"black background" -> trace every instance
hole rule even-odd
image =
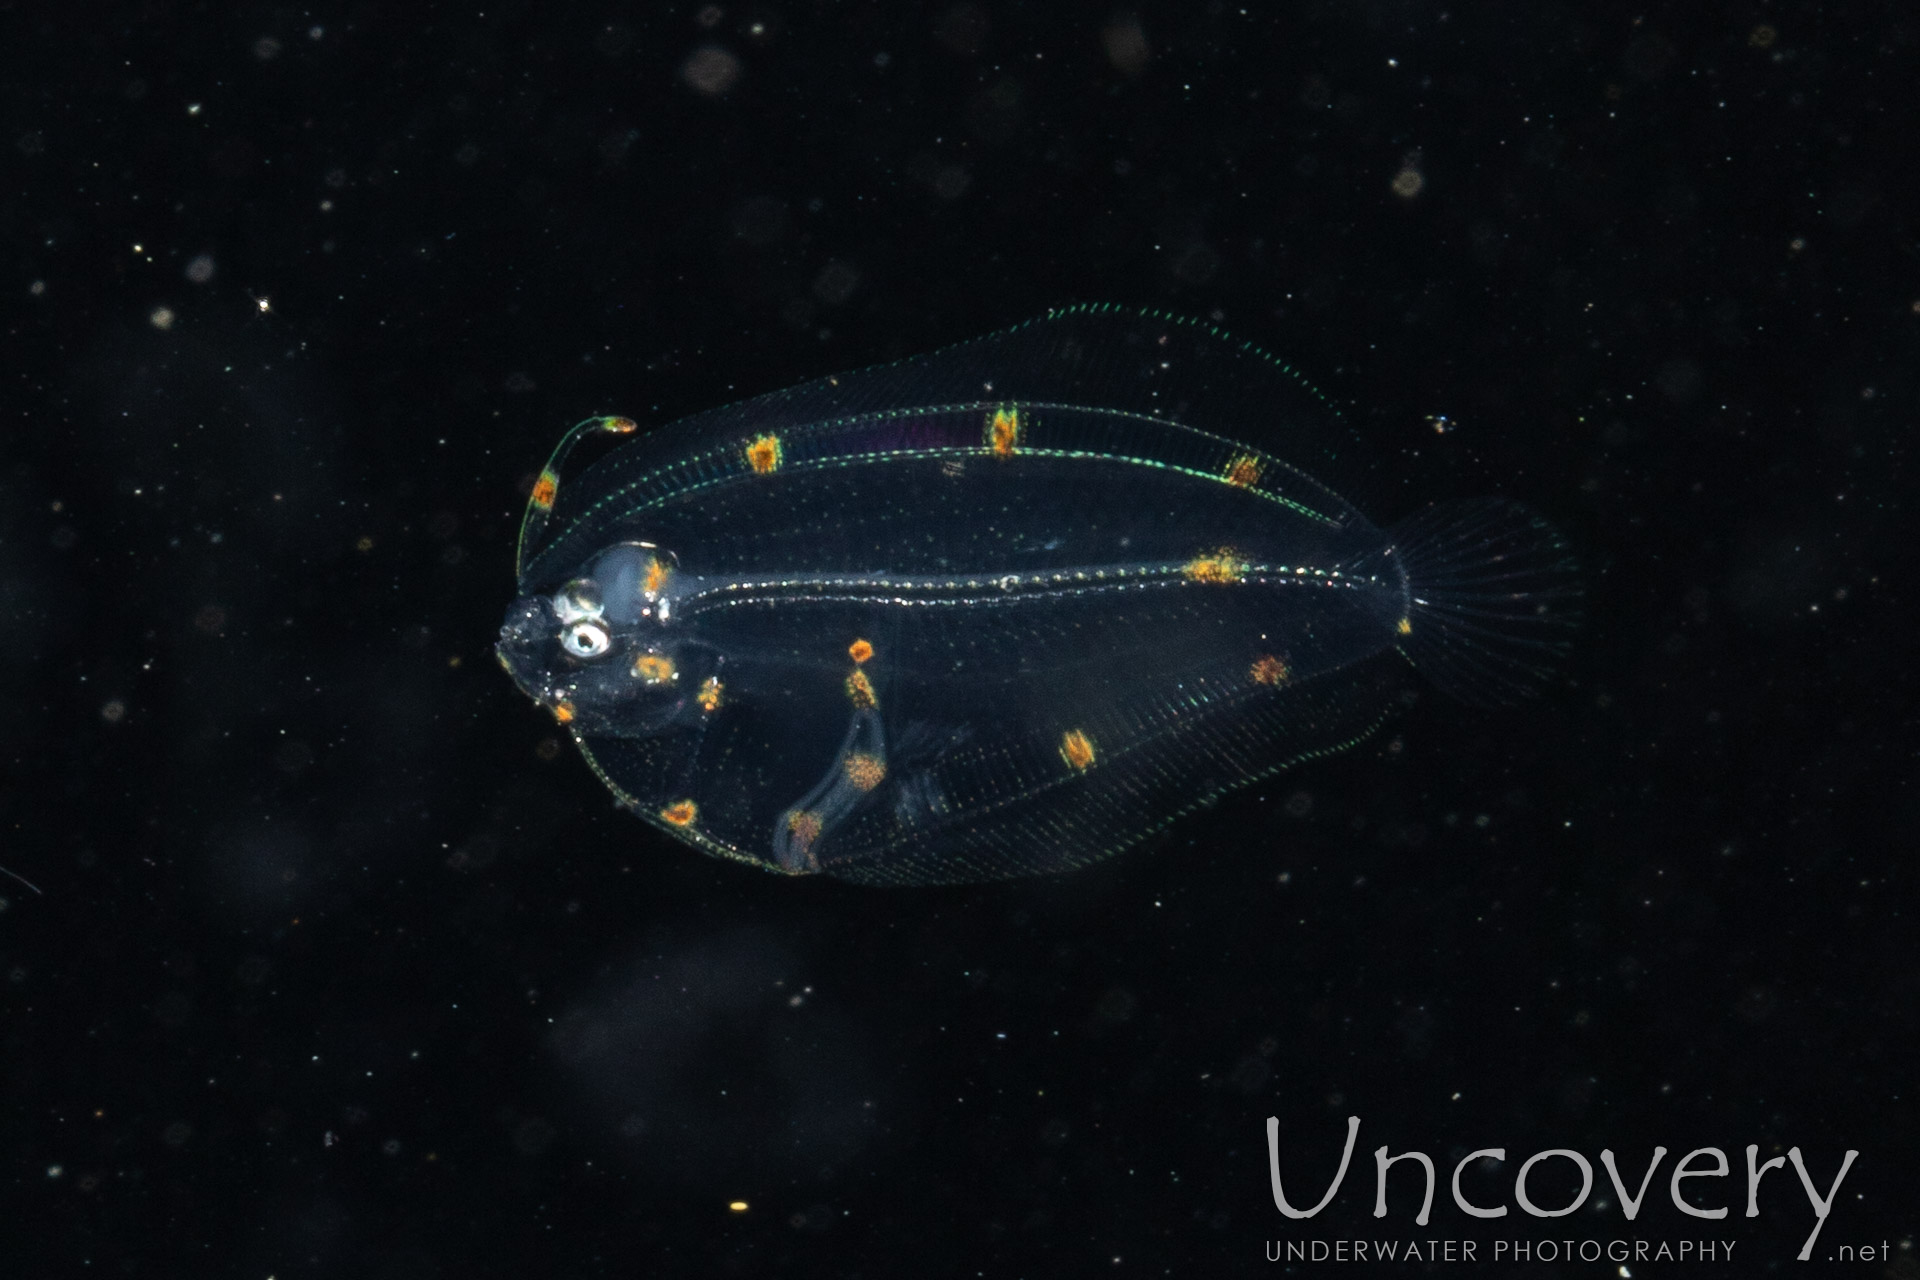
[[[4,5],[6,411],[0,456],[0,863],[44,892],[0,879],[0,1268],[18,1275],[1228,1274],[1258,1268],[1272,1239],[1432,1238],[1738,1239],[1736,1275],[1790,1262],[1813,1219],[1791,1168],[1768,1177],[1759,1219],[1744,1219],[1743,1147],[1801,1148],[1823,1188],[1848,1147],[1861,1151],[1814,1253],[1891,1242],[1874,1274],[1913,1275],[1914,802],[1906,501],[1919,317],[1911,112],[1920,22],[1905,5],[1473,6],[1302,4],[596,7]],[[1563,686],[1520,712],[1475,712],[1430,696],[1370,746],[1250,790],[1131,857],[1057,881],[909,893],[780,880],[705,859],[628,818],[491,661],[523,493],[564,426],[595,411],[656,421],[829,372],[932,349],[1080,300],[1199,314],[1287,356],[1345,405],[1389,476],[1383,521],[1432,498],[1505,491],[1560,522],[1588,567],[1590,622]],[[1447,1198],[1445,1172],[1470,1149],[1506,1147],[1504,1171],[1468,1175],[1482,1201],[1512,1204],[1512,1171],[1538,1149],[1612,1150],[1635,1178],[1656,1142],[1671,1149],[1637,1222],[1623,1222],[1605,1177],[1575,1217],[1472,1222]],[[1317,1200],[1351,1114],[1364,1123],[1343,1195],[1315,1221],[1290,1224],[1271,1203],[1263,1127],[1277,1115],[1294,1200]],[[1429,1229],[1403,1165],[1388,1220],[1373,1219],[1372,1147],[1431,1152],[1444,1177]],[[1666,1196],[1672,1161],[1702,1145],[1728,1150],[1735,1176],[1691,1184],[1727,1221],[1687,1219]],[[1561,1160],[1532,1187],[1542,1205],[1572,1195]]]

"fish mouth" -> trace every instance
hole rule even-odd
[[[553,629],[557,623],[549,603],[543,597],[529,596],[518,600],[511,606],[503,623],[495,650],[500,664],[523,694],[545,707],[553,705],[555,696],[549,687],[547,665],[544,658]]]

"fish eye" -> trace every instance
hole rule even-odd
[[[610,638],[605,628],[590,620],[583,620],[574,623],[562,631],[560,639],[562,647],[575,658],[590,659],[604,655],[610,649]]]

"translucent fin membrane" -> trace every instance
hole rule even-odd
[[[1474,705],[1506,705],[1539,691],[1569,647],[1581,620],[1582,596],[1576,566],[1561,535],[1524,506],[1506,499],[1488,498],[1434,505],[1389,530],[1389,552],[1404,568],[1409,609],[1401,624],[1399,647],[1429,681],[1456,698]]]
[[[590,436],[603,434],[626,435],[636,432],[638,425],[628,418],[603,416],[587,419],[577,424],[563,437],[536,478],[522,522],[516,553],[516,576],[521,575],[530,556],[538,547],[557,500],[559,487],[568,458],[582,440]]]
[[[1106,858],[1146,839],[1231,791],[1296,764],[1349,749],[1372,734],[1391,713],[1393,692],[1402,684],[1391,658],[1372,660],[1335,677],[1277,690],[1250,685],[1211,705],[1186,711],[1161,731],[1139,733],[1111,748],[1106,734],[1066,735],[1055,754],[1064,762],[1051,785],[997,788],[997,802],[963,807],[926,832],[883,831],[883,820],[820,858],[820,869],[841,879],[875,885],[900,886],[976,882],[1069,871]]]
[[[1344,507],[1333,493],[1365,466],[1369,456],[1329,402],[1284,361],[1203,323],[1153,312],[1089,305],[1062,309],[1025,324],[913,358],[832,376],[701,413],[649,430],[562,484],[558,472],[576,442],[601,430],[632,429],[626,419],[590,419],[567,438],[546,470],[555,483],[545,492],[551,509],[531,516],[520,567],[523,589],[552,579],[658,493],[750,475],[778,475],[834,455],[872,454],[890,422],[930,423],[965,405],[971,441],[985,445],[994,440],[992,419],[975,426],[973,407],[1016,404],[1073,406],[1082,422],[1120,422],[1129,415],[1184,427],[1159,429],[1156,451],[1245,453],[1240,473],[1250,483]],[[1028,448],[1023,422],[1003,421],[1002,456]],[[903,450],[945,443],[893,431],[892,447]]]

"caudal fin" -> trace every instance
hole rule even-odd
[[[1582,594],[1576,566],[1561,535],[1528,509],[1505,499],[1494,498],[1437,504],[1413,515],[1390,531],[1395,554],[1405,567],[1412,605],[1401,625],[1400,650],[1433,684],[1460,700],[1477,705],[1508,704],[1538,691],[1555,672],[1581,620]]]

